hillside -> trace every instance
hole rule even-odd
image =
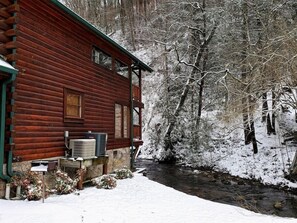
[[[292,187],[296,188],[297,184],[284,178],[289,174],[296,151],[296,145],[290,140],[285,143],[283,138],[297,130],[297,125],[295,121],[295,112],[291,109],[284,111],[279,110],[277,118],[277,129],[276,134],[267,134],[266,122],[261,122],[261,107],[259,106],[255,112],[255,129],[259,146],[257,155],[253,153],[252,145],[245,145],[244,141],[242,121],[240,116],[227,121],[221,117],[222,111],[203,111],[203,117],[208,120],[212,130],[209,133],[208,137],[210,141],[207,149],[198,152],[187,148],[181,143],[176,146],[177,152],[181,158],[181,164],[198,168],[201,167],[212,168],[218,171],[230,173],[232,175],[250,179],[257,179],[266,184],[278,185],[284,187]],[[149,59],[145,60],[154,67],[155,72],[144,77],[144,86],[143,97],[145,108],[143,115],[144,124],[143,135],[144,141],[139,158],[152,159],[158,160],[162,154],[162,137],[161,132],[156,129],[162,125],[164,120],[158,108],[162,96],[158,90],[162,84],[162,77],[158,71],[160,66],[154,58],[152,58],[153,64]],[[141,51],[135,53],[141,57],[146,58],[149,52],[158,52],[153,45],[152,49],[146,48],[145,52]],[[159,145],[155,144],[158,137]],[[270,102],[269,107],[272,106]]]

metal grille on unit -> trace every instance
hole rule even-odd
[[[86,133],[86,138],[93,139],[97,140],[96,141],[96,145],[95,154],[97,157],[104,156],[105,156],[106,152],[106,147],[108,135],[107,133],[93,132],[88,132],[90,133]]]
[[[75,158],[81,157],[82,158],[93,158],[95,155],[95,150],[96,140],[94,139],[71,139],[69,144],[69,148],[72,149],[72,157]]]

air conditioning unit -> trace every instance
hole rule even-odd
[[[96,140],[94,139],[70,139],[69,146],[70,149],[72,149],[72,157],[75,158],[81,157],[82,158],[94,158],[95,156],[95,152]]]
[[[95,139],[96,141],[96,145],[95,154],[97,157],[104,156],[105,156],[106,152],[106,147],[108,136],[108,134],[107,133],[93,132],[89,132],[87,133],[86,134],[86,138],[91,139]]]

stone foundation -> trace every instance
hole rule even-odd
[[[111,173],[115,170],[121,168],[126,167],[130,168],[130,149],[131,148],[127,147],[126,148],[116,149],[107,151],[108,158],[107,173]],[[87,172],[85,176],[85,179],[91,179],[99,176],[102,175],[103,171],[103,165],[95,165],[87,168]],[[26,172],[30,170],[31,166],[31,161],[25,161],[27,162],[23,162],[13,163],[13,171],[20,172]],[[53,179],[52,174],[48,173],[46,173],[45,178],[46,183],[48,187],[48,188],[52,188],[53,184]],[[4,198],[5,194],[6,182],[0,180],[0,198]],[[74,177],[76,173],[74,168],[65,168],[65,171],[70,173],[70,177]],[[6,170],[6,165],[4,165],[4,173]],[[40,177],[42,177],[42,173],[40,173]]]
[[[18,172],[26,172],[30,170],[31,166],[31,161],[24,161],[26,162],[21,162],[13,163],[12,165],[13,171]]]
[[[128,147],[125,148],[112,150],[108,150],[107,153],[109,157],[108,168],[108,173],[110,173],[117,169],[121,168],[126,167],[130,168],[130,148]]]
[[[5,197],[5,193],[6,183],[5,182],[0,180],[0,198],[4,198]]]

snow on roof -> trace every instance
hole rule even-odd
[[[17,70],[12,66],[8,63],[2,59],[0,57],[0,71],[3,71],[4,72],[16,74],[18,71],[19,70]]]

